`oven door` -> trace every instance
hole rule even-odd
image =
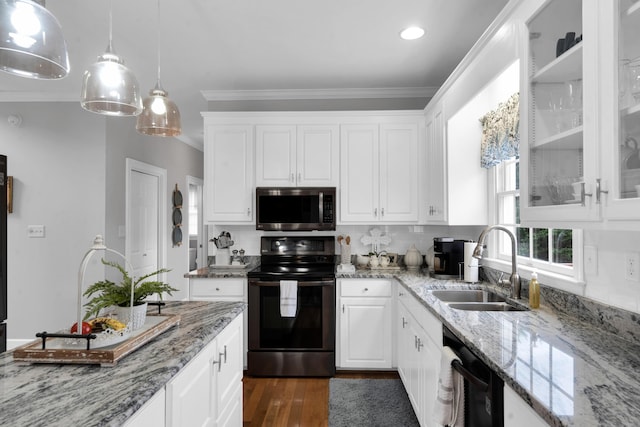
[[[260,279],[254,278],[249,280],[247,373],[251,376],[290,377],[332,377],[335,373],[335,279],[298,281],[297,308],[295,317],[281,317],[280,312],[280,279]]]
[[[335,280],[303,281],[298,281],[297,310],[295,317],[282,317],[280,313],[280,280],[267,280],[251,279],[249,283],[248,300],[248,344],[249,350],[266,351],[272,350],[283,351],[333,351],[335,347]]]

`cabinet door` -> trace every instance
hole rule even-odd
[[[441,341],[435,342],[431,339],[427,333],[420,340],[419,355],[420,377],[422,385],[423,404],[421,421],[424,426],[432,425],[433,412],[437,394],[440,366],[441,351],[442,347]]]
[[[521,139],[521,214],[522,221],[553,221],[556,225],[559,219],[571,221],[592,221],[600,219],[600,210],[594,193],[598,176],[598,104],[597,13],[596,0],[551,0],[528,22],[527,49],[526,61],[522,61],[522,73],[525,77],[525,90],[521,97],[522,110]],[[567,32],[573,32],[578,37],[584,35],[584,40],[572,45],[558,45],[558,39],[564,39]]]
[[[548,425],[530,406],[526,404],[522,398],[512,389],[508,385],[504,385],[504,427],[543,427]]]
[[[258,125],[256,128],[256,186],[296,186],[296,127],[293,125]]]
[[[371,124],[363,125],[341,125],[340,152],[341,195],[340,216],[342,222],[361,223],[379,222],[379,151],[378,146],[379,140],[378,125]]]
[[[160,427],[165,426],[165,403],[166,397],[165,390],[164,388],[159,391],[141,408],[130,418],[124,423],[124,427]]]
[[[380,211],[379,220],[386,222],[416,222],[418,218],[418,126],[414,124],[382,124],[380,128],[379,158],[380,162],[379,170],[380,180]]]
[[[602,122],[601,141],[612,141],[602,145],[604,187],[607,193],[602,196],[606,219],[634,221],[636,229],[638,223],[640,208],[640,40],[637,35],[640,24],[640,3],[617,0],[599,3],[599,17],[603,20],[598,30],[602,33],[598,38],[600,45],[599,56],[601,90],[600,115]],[[618,64],[617,69],[610,64]]]
[[[242,411],[232,410],[238,404],[238,390],[241,389],[243,370],[243,315],[240,315],[225,328],[216,338],[218,358],[219,362],[214,371],[214,381],[216,409],[216,419],[226,418],[225,422],[231,425],[242,425]],[[236,414],[240,413],[240,418],[234,421],[228,419],[228,413]]]
[[[387,369],[392,367],[392,344],[391,327],[392,321],[391,298],[349,298],[340,299],[340,350],[339,368],[370,368]]]
[[[446,221],[446,197],[445,162],[446,162],[444,146],[445,142],[444,133],[443,113],[441,108],[436,107],[434,111],[428,115],[426,124],[427,152],[427,175],[428,179],[427,188],[427,223],[442,223]]]
[[[296,182],[298,186],[335,187],[339,184],[339,141],[338,126],[332,125],[305,125],[297,127],[297,169]]]
[[[253,127],[248,125],[205,125],[204,172],[205,176],[204,189],[205,221],[209,222],[222,223],[249,223],[254,221],[253,206]]]
[[[213,370],[217,369],[217,365],[216,344],[215,340],[209,344],[184,367],[166,386],[166,427],[195,426],[213,426],[215,422],[215,403],[212,384]]]

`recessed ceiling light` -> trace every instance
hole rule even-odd
[[[420,38],[424,35],[425,32],[423,28],[417,27],[410,27],[405,29],[400,33],[400,37],[405,40],[414,40]]]

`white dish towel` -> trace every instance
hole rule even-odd
[[[280,311],[281,317],[295,317],[297,310],[297,289],[298,283],[294,280],[280,280]]]
[[[438,383],[437,398],[434,407],[434,420],[442,426],[459,427],[464,427],[464,379],[461,374],[454,369],[450,364],[455,360],[460,360],[450,347],[445,346],[442,350],[441,355],[441,361],[440,374]]]

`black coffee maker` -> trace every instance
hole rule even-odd
[[[464,244],[467,240],[458,240],[448,237],[436,237],[434,240],[434,277],[440,279],[462,279],[464,272]]]

